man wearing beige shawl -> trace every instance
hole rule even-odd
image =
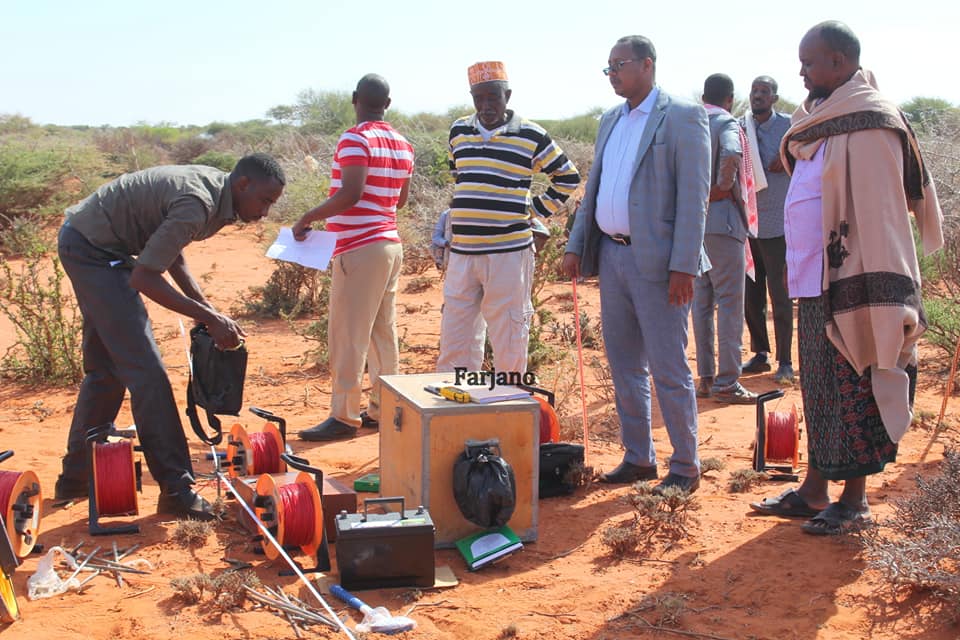
[[[832,21],[815,25],[802,39],[799,49],[802,76],[810,95],[795,113],[781,146],[781,159],[792,175],[785,211],[789,295],[798,298],[798,339],[809,454],[807,475],[799,488],[750,506],[764,514],[811,518],[802,527],[808,534],[831,535],[857,528],[871,520],[866,498],[866,476],[878,472],[895,459],[898,442],[911,422],[916,372],[916,344],[926,325],[920,294],[920,275],[910,221],[913,212],[925,254],[942,246],[942,214],[915,137],[901,111],[878,93],[873,75],[859,66],[860,43],[846,24]],[[839,500],[831,503],[828,490],[830,480],[845,482]]]

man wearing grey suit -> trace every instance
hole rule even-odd
[[[687,327],[694,280],[708,264],[702,249],[706,207],[710,184],[710,138],[705,108],[668,95],[655,85],[656,52],[651,41],[643,36],[625,36],[612,48],[606,72],[615,91],[627,101],[605,113],[600,122],[594,161],[561,267],[567,277],[599,275],[603,335],[613,380],[625,454],[620,466],[600,478],[607,483],[629,483],[658,477],[652,435],[650,374],[654,378],[661,412],[673,449],[669,473],[655,491],[673,486],[692,492],[699,487],[700,466],[697,451],[697,407],[692,376],[686,360]]]

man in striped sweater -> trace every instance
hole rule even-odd
[[[536,216],[550,216],[558,210],[577,187],[581,179],[575,167],[542,127],[506,109],[511,94],[503,62],[481,62],[469,67],[468,74],[476,113],[453,122],[449,137],[449,165],[456,182],[450,209],[452,236],[444,292],[438,372],[451,372],[460,367],[475,372],[482,366],[486,328],[493,348],[495,371],[507,373],[526,371],[530,319],[533,312],[530,298],[534,265],[532,222]],[[551,185],[544,194],[532,197],[531,186],[535,173],[548,175]]]
[[[389,87],[385,79],[375,74],[368,74],[360,80],[352,98],[358,124],[341,135],[334,157],[329,196],[325,201],[302,216],[292,229],[295,239],[304,240],[312,222],[326,220],[326,230],[339,233],[331,264],[332,278],[328,320],[328,342],[332,383],[330,416],[323,422],[298,434],[301,439],[312,441],[334,440],[354,436],[358,426],[379,427],[379,376],[398,373],[399,362],[395,309],[397,284],[402,262],[402,250],[396,224],[396,211],[406,203],[414,162],[414,151],[408,141],[384,120],[384,113],[390,104]],[[360,410],[362,382],[365,364],[372,388],[366,412]]]

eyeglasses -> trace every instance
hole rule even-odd
[[[611,73],[620,71],[624,65],[631,62],[635,62],[638,60],[630,59],[626,59],[611,63],[609,67],[607,67],[602,70],[605,76],[609,76]]]

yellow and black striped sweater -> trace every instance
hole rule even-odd
[[[452,219],[451,252],[464,254],[488,254],[521,250],[533,244],[530,222],[533,215],[549,216],[557,211],[578,186],[581,179],[577,169],[540,125],[509,112],[510,119],[485,142],[478,126],[476,115],[459,118],[451,127],[449,138],[449,165],[456,182],[450,212]],[[543,195],[531,196],[531,184],[536,173],[544,173],[552,184]]]

